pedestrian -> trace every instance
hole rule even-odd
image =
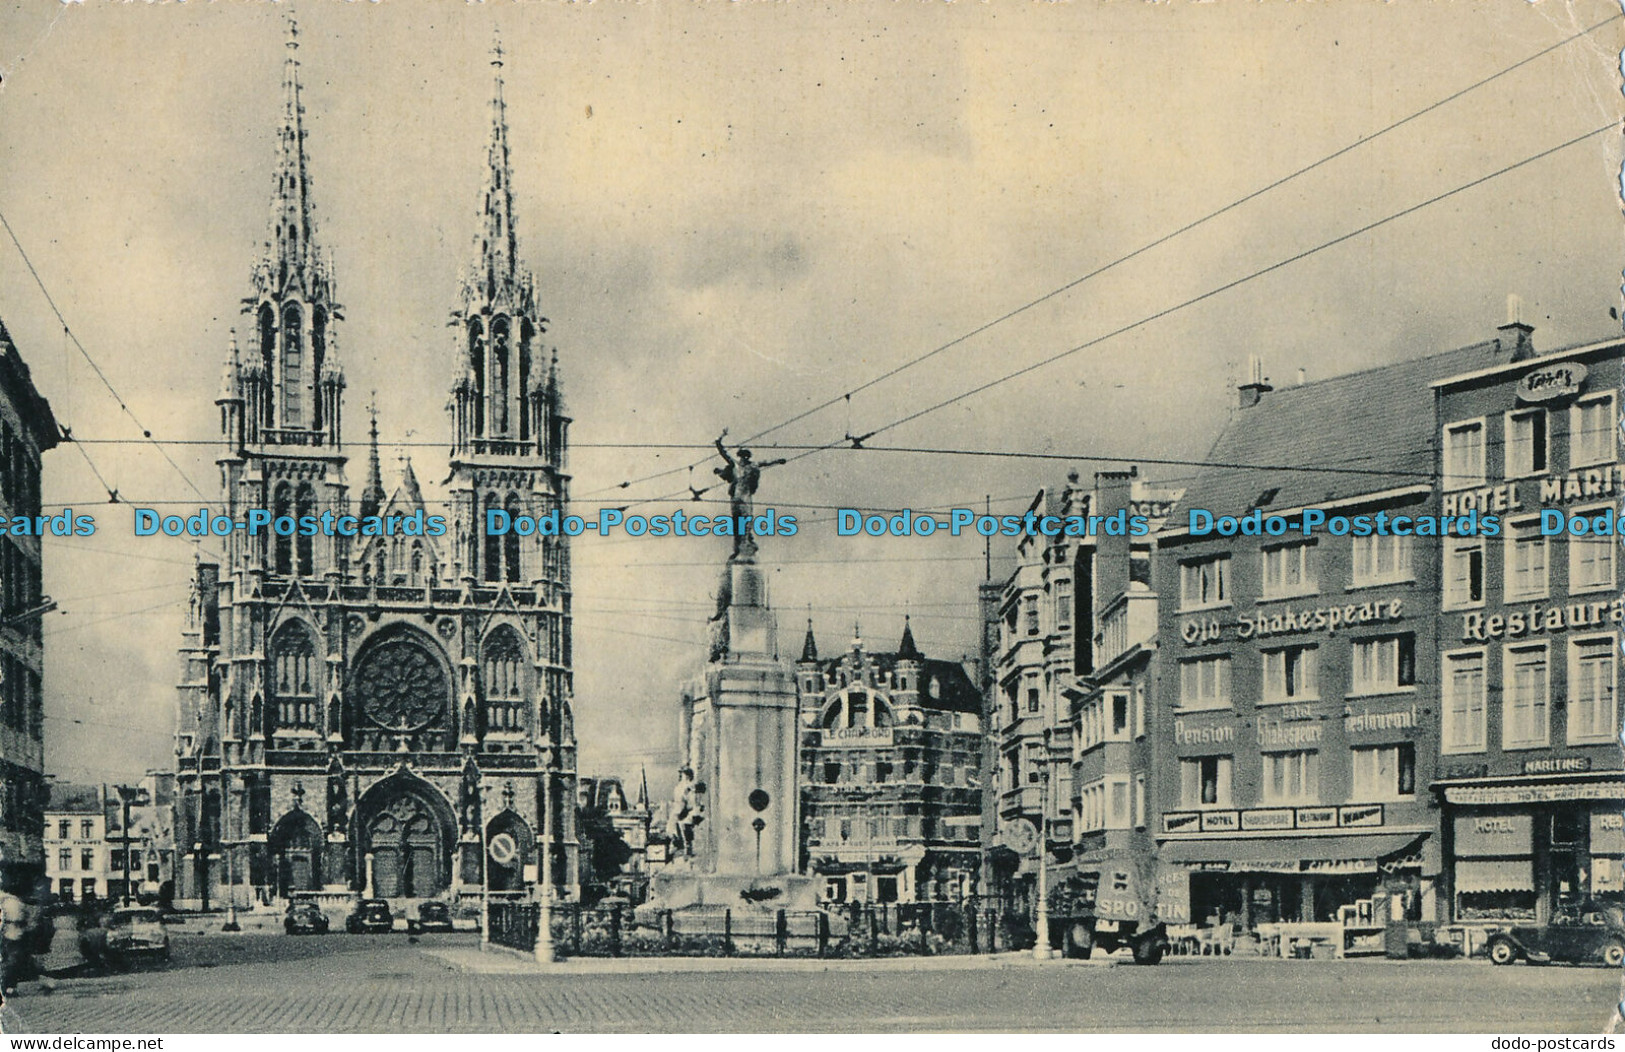
[[[14,992],[17,982],[24,970],[28,954],[27,938],[28,934],[28,909],[22,899],[9,889],[0,893],[0,991],[7,995]]]

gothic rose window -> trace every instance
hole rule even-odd
[[[404,732],[419,729],[439,717],[444,710],[449,693],[446,677],[441,665],[422,643],[409,638],[396,638],[381,643],[368,650],[356,667],[353,678],[353,688],[363,710],[372,721],[389,731]]]

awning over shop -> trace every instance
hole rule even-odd
[[[1533,891],[1535,887],[1533,859],[1528,858],[1505,860],[1485,860],[1463,859],[1457,860],[1455,866],[1455,891],[1463,893],[1486,892],[1522,892]]]
[[[1346,835],[1323,837],[1280,837],[1241,839],[1208,839],[1166,842],[1159,853],[1164,862],[1233,872],[1314,873],[1337,873],[1376,872],[1380,863],[1420,865],[1420,847],[1428,834],[1391,833],[1371,835]]]

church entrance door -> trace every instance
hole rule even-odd
[[[384,807],[373,819],[368,829],[368,840],[373,858],[374,895],[386,898],[400,897],[419,898],[432,896],[446,889],[446,859],[437,822],[424,805],[412,796],[402,795]]]

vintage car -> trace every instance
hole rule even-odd
[[[392,931],[394,926],[394,917],[388,901],[381,899],[362,899],[346,920],[346,931],[352,934],[373,933],[386,933]]]
[[[1487,944],[1487,953],[1493,963],[1504,966],[1522,958],[1531,963],[1563,962],[1600,964],[1616,969],[1625,964],[1625,913],[1620,908],[1590,904],[1578,909],[1562,909],[1556,912],[1548,925],[1518,925],[1492,935]]]
[[[408,931],[414,933],[441,932],[453,932],[453,925],[450,908],[445,902],[424,902],[418,907],[417,916],[408,920]]]
[[[128,967],[142,961],[167,961],[170,953],[169,939],[158,910],[148,907],[127,907],[114,910],[101,924],[88,927],[80,935],[80,950],[87,961],[98,966]]]
[[[284,929],[287,934],[326,934],[329,930],[329,919],[314,901],[291,902],[284,919]]]

